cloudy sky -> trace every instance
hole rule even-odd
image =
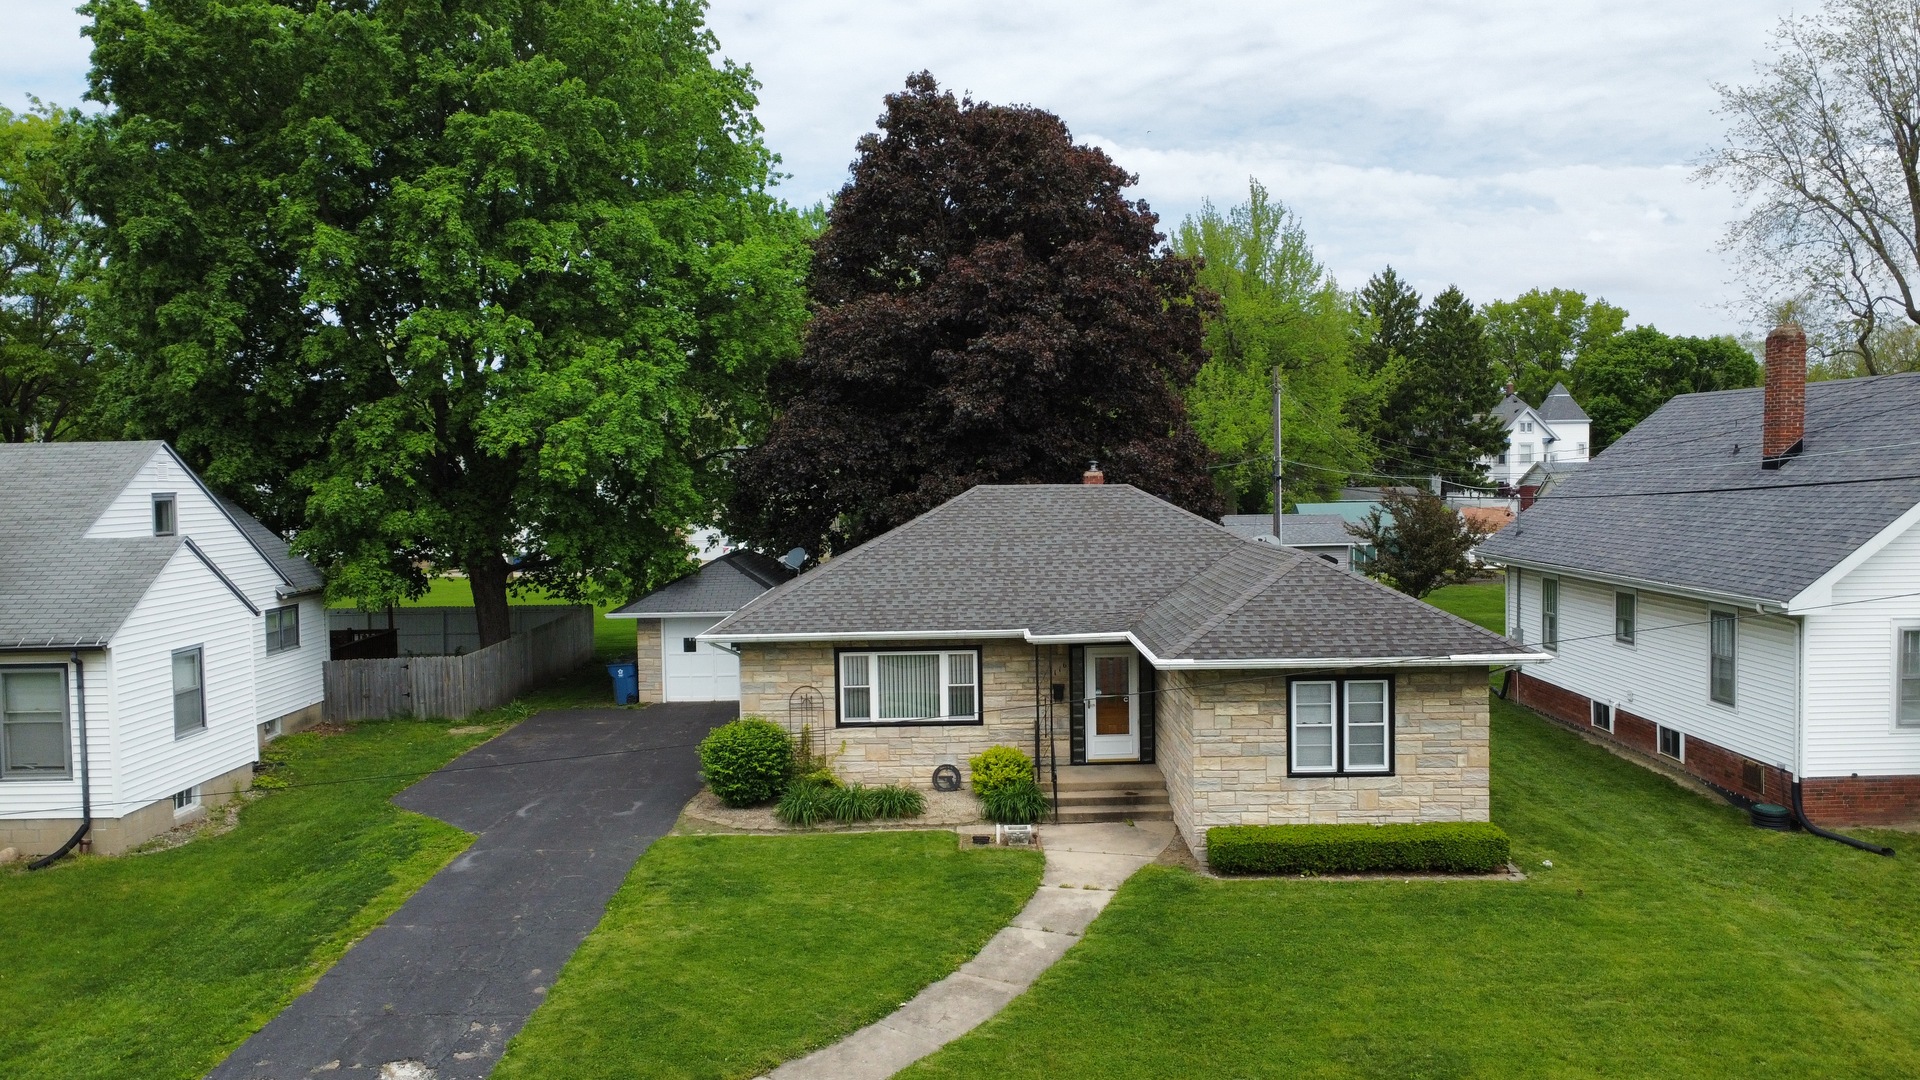
[[[716,0],[709,16],[726,56],[751,65],[763,83],[761,117],[790,177],[783,190],[794,202],[812,202],[841,186],[855,138],[872,127],[883,96],[920,68],[983,100],[1043,106],[1140,177],[1139,190],[1170,226],[1209,198],[1222,205],[1241,200],[1252,175],[1297,211],[1325,262],[1350,287],[1390,263],[1427,293],[1455,282],[1481,302],[1554,285],[1602,295],[1668,332],[1711,333],[1751,330],[1730,306],[1732,269],[1716,243],[1737,207],[1728,193],[1689,181],[1690,163],[1719,136],[1712,83],[1747,79],[1789,4],[1781,0],[1538,0],[1174,3],[1161,0]],[[83,93],[88,50],[69,0],[7,0],[8,32],[0,42],[0,104],[19,108],[29,94],[69,104]]]

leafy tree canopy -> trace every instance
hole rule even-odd
[[[100,434],[94,395],[109,358],[93,345],[86,325],[100,276],[101,238],[98,224],[81,210],[72,181],[72,151],[83,122],[78,112],[37,105],[21,115],[0,107],[0,442],[49,441]]]
[[[1623,309],[1575,290],[1557,288],[1548,290],[1532,289],[1511,301],[1494,301],[1482,309],[1497,379],[1514,385],[1519,396],[1537,408],[1557,381],[1571,382],[1576,357],[1621,332],[1628,313]]]
[[[1379,476],[1417,479],[1435,475],[1459,484],[1480,485],[1486,480],[1480,460],[1498,453],[1506,443],[1504,429],[1489,415],[1502,398],[1482,318],[1456,286],[1442,291],[1424,308],[1418,308],[1418,296],[1389,271],[1376,276],[1359,295],[1357,302],[1369,332],[1357,351],[1382,388],[1383,399],[1370,433],[1379,453]],[[1418,309],[1418,322],[1410,321],[1408,311]]]
[[[1348,471],[1364,471],[1371,463],[1371,452],[1349,414],[1369,408],[1369,381],[1355,373],[1351,356],[1357,314],[1315,256],[1296,217],[1256,180],[1250,182],[1248,201],[1223,213],[1209,202],[1183,222],[1174,239],[1174,250],[1199,264],[1198,282],[1220,298],[1219,308],[1205,319],[1208,355],[1187,397],[1195,431],[1225,466],[1216,472],[1236,511],[1259,512],[1272,510],[1271,368],[1279,365],[1283,374],[1284,493],[1291,501],[1333,497]]]
[[[118,384],[136,431],[170,438],[219,486],[330,569],[333,594],[375,605],[423,591],[430,573],[459,568],[471,577],[483,643],[506,637],[508,580],[576,599],[621,597],[685,566],[684,526],[701,519],[720,488],[712,461],[761,420],[764,371],[797,345],[803,253],[795,217],[765,192],[772,158],[760,141],[751,73],[715,59],[702,4],[683,0],[443,0],[439,2],[92,0],[92,96],[110,106],[85,179],[89,204],[110,227],[111,330],[131,358]]]
[[[1752,354],[1731,337],[1671,337],[1651,327],[1641,326],[1620,334],[1591,348],[1575,363],[1573,392],[1592,420],[1591,445],[1596,454],[1677,394],[1758,386],[1763,372]]]
[[[1190,260],[1162,251],[1152,211],[1123,193],[1135,181],[1097,149],[1075,144],[1062,120],[1041,110],[958,100],[923,72],[887,98],[878,131],[859,140],[850,183],[837,195],[811,262],[814,311],[800,357],[780,366],[771,384],[777,416],[764,443],[739,458],[728,532],[770,546],[841,552],[980,483],[1077,482],[1089,459],[1101,461],[1111,481],[1129,483],[1198,512],[1216,514],[1218,500],[1206,471],[1207,452],[1188,423],[1181,393],[1204,360],[1201,314],[1206,302]]]
[[[1468,555],[1490,532],[1485,526],[1469,521],[1437,496],[1425,491],[1383,490],[1380,505],[1371,510],[1365,522],[1347,525],[1349,533],[1373,546],[1376,555],[1367,568],[1370,575],[1411,596],[1422,597],[1444,585],[1467,581],[1477,572]]]

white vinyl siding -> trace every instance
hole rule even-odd
[[[1920,728],[1901,725],[1897,715],[1900,692],[1901,630],[1920,628],[1920,528],[1909,528],[1835,584],[1830,606],[1806,613],[1804,775],[1811,777],[1902,775],[1920,773]],[[1742,654],[1742,676],[1750,666],[1750,654]]]
[[[934,723],[971,723],[979,720],[978,654],[973,650],[878,650],[840,653],[838,671],[841,724]]]
[[[1621,648],[1615,639],[1615,586],[1558,575],[1559,645],[1552,660],[1527,668],[1527,675],[1768,764],[1792,768],[1795,758],[1798,651],[1796,622],[1790,617],[1743,612],[1739,621],[1734,706],[1717,705],[1709,700],[1709,604],[1642,588],[1635,594],[1636,648]],[[1530,570],[1521,572],[1516,614],[1523,625],[1540,626],[1542,576]],[[1884,629],[1876,651],[1886,656]],[[1887,681],[1874,687],[1883,702]]]

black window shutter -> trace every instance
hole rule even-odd
[[[1152,764],[1155,760],[1155,724],[1157,713],[1157,672],[1144,657],[1135,657],[1138,668],[1137,684],[1139,693],[1140,761]]]
[[[1086,764],[1085,707],[1084,646],[1069,646],[1069,687],[1070,765]]]

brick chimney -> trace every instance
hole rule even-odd
[[[1764,469],[1776,469],[1800,451],[1805,427],[1806,377],[1806,336],[1799,326],[1786,325],[1774,329],[1767,336],[1765,346],[1765,377],[1762,446],[1762,463]]]
[[[1104,484],[1104,475],[1097,461],[1092,461],[1083,475],[1083,485],[1099,485]]]

